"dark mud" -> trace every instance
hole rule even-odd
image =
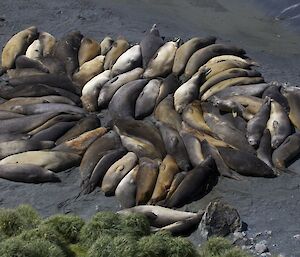
[[[55,0],[51,1],[41,0],[18,0],[10,1],[6,0],[1,2],[0,15],[0,45],[3,46],[13,33],[31,25],[36,25],[41,30],[48,31],[58,37],[71,30],[80,30],[84,35],[100,39],[107,35],[115,37],[122,35],[132,42],[139,42],[146,30],[156,23],[160,30],[162,35],[168,38],[179,37],[186,39],[195,36],[216,35],[220,42],[237,45],[244,48],[251,57],[262,65],[259,69],[268,81],[275,80],[282,82],[288,82],[292,85],[300,85],[300,43],[299,23],[275,19],[282,10],[297,1],[282,1],[287,4],[277,4],[281,1],[243,1],[233,0],[221,1],[199,0],[120,0],[116,1],[94,0],[83,0],[79,1],[69,0]],[[194,211],[205,207],[210,200],[221,199],[228,202],[238,209],[244,222],[248,223],[248,233],[250,237],[256,233],[271,230],[272,234],[268,239],[268,245],[271,253],[283,253],[287,256],[300,257],[300,241],[292,237],[300,232],[300,170],[299,161],[290,166],[291,170],[296,171],[298,175],[285,174],[275,179],[255,178],[247,178],[243,181],[235,181],[221,177],[217,186],[206,197],[183,208]],[[59,173],[63,183],[35,185],[16,183],[0,180],[0,207],[13,207],[23,203],[28,203],[34,206],[42,215],[46,216],[60,212],[72,212],[88,218],[98,210],[116,210],[120,207],[114,197],[106,198],[99,191],[67,202],[78,194],[80,181],[78,168],[70,171]],[[195,243],[199,243],[199,235],[197,231],[190,237]]]

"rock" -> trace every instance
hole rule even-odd
[[[260,254],[265,253],[269,251],[268,249],[266,240],[263,240],[261,241],[255,245],[255,249],[258,254]]]
[[[300,234],[297,234],[292,237],[295,238],[293,239],[300,240]]]
[[[237,231],[233,233],[234,242],[235,241],[241,239],[243,239],[244,235],[242,232]]]
[[[266,235],[271,236],[272,235],[272,231],[270,230],[266,230],[265,233]]]
[[[212,202],[207,206],[204,214],[199,225],[200,233],[203,237],[207,239],[208,237],[215,236],[225,236],[236,231],[241,231],[241,222],[240,217],[236,209],[227,204],[216,201],[217,202]]]
[[[271,256],[271,253],[267,252],[263,253],[259,256],[263,257],[266,257]]]

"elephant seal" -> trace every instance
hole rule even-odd
[[[130,208],[134,206],[135,206],[136,200],[136,189],[137,187],[136,182],[136,178],[139,167],[139,165],[136,165],[120,182],[117,187],[115,191],[115,195],[118,201],[119,201],[122,208]]]
[[[166,197],[164,201],[163,200],[163,204],[164,204],[168,201],[182,181],[187,174],[187,172],[180,172],[175,175],[168,192]]]
[[[151,79],[143,89],[136,101],[135,110],[135,118],[137,119],[141,119],[149,115],[153,112],[154,109],[156,104],[156,100],[158,96],[160,91],[160,87],[162,83],[163,82],[159,79]]]
[[[119,75],[111,79],[104,84],[100,91],[98,98],[98,105],[100,109],[107,107],[112,98],[117,91],[123,86],[128,83],[136,80],[140,78],[144,70],[141,68],[135,68],[135,69]]]
[[[107,36],[101,41],[100,45],[101,51],[101,55],[106,55],[111,48],[114,41],[111,37]]]
[[[213,158],[209,157],[199,165],[193,169],[189,171],[175,191],[166,202],[166,206],[170,208],[180,207],[199,197],[204,195],[207,191],[208,186],[212,182],[212,178],[215,177],[213,166],[214,166]]]
[[[190,169],[191,165],[186,148],[182,139],[177,131],[173,128],[166,125],[161,122],[156,122],[156,124],[159,129],[163,139],[167,153],[171,155],[175,158],[177,164],[180,168],[181,170],[186,171]]]
[[[289,113],[290,110],[288,102],[286,98],[286,97],[283,96],[280,91],[280,86],[275,84],[274,82],[272,83],[271,81],[270,85],[271,84],[263,93],[262,98],[269,97],[274,100],[282,106],[286,112],[287,113]]]
[[[154,113],[154,115],[155,119],[164,123],[170,126],[178,131],[180,131],[181,127],[181,124],[182,120],[180,116],[176,111],[174,107],[173,100],[173,96],[174,95],[170,94],[156,106]]]
[[[47,56],[51,55],[55,45],[56,41],[55,37],[49,33],[45,32],[40,32],[39,35],[39,40],[41,44],[42,48],[42,56],[46,57]]]
[[[36,27],[32,26],[15,34],[13,37],[11,37],[4,47],[2,53],[2,68],[5,70],[9,69],[14,68],[15,64],[15,59],[20,55],[21,55],[25,54],[26,50],[31,43],[38,38],[38,31]]]
[[[270,117],[267,123],[267,127],[269,130],[271,134],[271,145],[273,149],[275,149],[292,133],[292,129],[289,118],[284,109],[280,104],[275,101],[271,101],[271,108]]]
[[[104,70],[111,69],[119,57],[129,48],[129,44],[125,38],[120,37],[115,41],[113,43],[111,48],[108,52],[105,57]]]
[[[213,57],[204,65],[209,65],[218,63],[227,62],[238,62],[250,65],[251,66],[259,66],[259,64],[252,60],[248,58],[241,57],[236,55],[228,54],[224,54]]]
[[[12,141],[17,140],[25,140],[30,138],[30,135],[18,133],[18,134],[5,133],[1,133],[0,136],[0,143]]]
[[[233,170],[234,170],[240,174],[245,176],[266,177],[275,177],[275,174],[271,168],[266,164],[254,155],[243,151],[230,148],[218,147],[218,150],[227,165]]]
[[[203,70],[199,71],[191,77],[188,81],[184,83],[175,91],[174,96],[174,103],[175,109],[178,113],[182,113],[182,112],[186,106],[194,100],[198,99],[199,93],[199,84],[202,84],[204,78],[206,73],[210,71],[207,70]]]
[[[67,73],[69,77],[73,77],[72,76],[75,71],[79,66],[78,57],[78,53],[83,35],[78,31],[74,31],[69,33],[63,37],[58,41],[56,43],[54,47],[52,55],[63,63],[64,63],[65,68]]]
[[[247,139],[250,145],[257,147],[263,134],[270,116],[271,104],[271,99],[268,97],[266,97],[264,102],[260,110],[255,114],[253,118],[248,121],[247,126]]]
[[[143,67],[144,69],[147,67],[150,60],[161,46],[164,44],[163,39],[161,38],[158,30],[156,24],[154,24],[150,30],[150,31],[146,33],[146,34],[143,38],[140,43],[142,56]]]
[[[278,148],[273,151],[272,158],[273,163],[276,168],[283,170],[288,166],[293,159],[299,155],[300,151],[300,133],[294,133],[286,138],[285,140]]]
[[[25,54],[26,56],[27,57],[33,59],[40,59],[38,58],[42,57],[42,47],[41,43],[39,39],[34,40],[32,43],[31,43],[27,49]]]
[[[51,171],[36,165],[30,164],[2,164],[4,165],[0,165],[0,178],[1,178],[16,182],[31,183],[35,183],[56,182],[61,182],[61,181],[57,175]]]
[[[122,54],[116,61],[111,70],[111,77],[130,71],[138,67],[142,67],[142,60],[141,49],[140,45],[134,45]]]
[[[270,131],[266,128],[261,138],[258,149],[257,150],[257,157],[265,163],[270,167],[273,168],[272,155],[273,149],[272,151],[271,142],[271,136]]]
[[[82,66],[84,63],[93,59],[97,56],[101,54],[101,47],[99,43],[95,40],[90,38],[84,37],[81,41],[80,47],[78,52],[78,56],[79,66]]]
[[[201,66],[208,62],[208,61],[214,57],[225,54],[229,54],[233,55],[242,56],[246,53],[245,52],[244,50],[233,46],[229,46],[221,44],[212,44],[208,46],[207,46],[196,51],[189,59],[185,68],[184,74],[187,79],[188,79],[194,75],[198,70]]]
[[[180,171],[175,159],[170,155],[166,155],[159,167],[159,170],[157,180],[154,188],[153,193],[149,202],[149,204],[155,205],[158,202],[165,199],[170,188],[175,175],[180,172]]]
[[[183,44],[177,49],[172,70],[172,72],[178,76],[179,76],[184,72],[186,65],[193,53],[202,48],[215,43],[216,39],[215,37],[210,37],[204,38],[194,37]]]
[[[234,102],[239,103],[245,107],[247,111],[248,111],[253,114],[256,114],[260,109],[262,105],[264,100],[258,97],[253,96],[241,95],[236,95],[232,96],[228,96],[223,98],[225,100],[229,100]]]
[[[173,94],[179,86],[179,81],[177,77],[172,73],[171,74],[166,77],[167,78],[162,79],[162,84],[161,84],[158,96],[156,100],[156,105],[157,105],[170,94]]]
[[[154,190],[158,175],[158,171],[159,163],[157,160],[152,160],[148,158],[144,157],[140,159],[139,164],[139,168],[136,179],[137,186],[136,197],[136,205],[146,204],[150,199]]]
[[[172,68],[174,61],[176,51],[178,47],[178,43],[177,41],[175,42],[171,41],[166,43],[157,50],[156,54],[152,57],[147,66],[143,75],[144,79],[145,78],[166,77],[168,75],[172,72]]]
[[[7,74],[9,79],[13,78],[17,78],[29,75],[41,75],[46,73],[32,68],[25,68],[23,69],[11,69],[7,70]]]
[[[111,196],[115,194],[115,191],[118,185],[122,180],[136,165],[138,161],[136,154],[132,152],[129,152],[126,154],[120,159],[113,164],[107,171],[103,178],[102,182],[101,189],[105,194],[107,196]]]
[[[24,115],[22,114],[17,113],[9,111],[0,110],[0,120],[2,120],[14,118],[24,117]]]
[[[100,55],[91,60],[86,62],[81,66],[80,67],[78,72],[74,73],[73,77],[73,81],[79,86],[80,91],[82,91],[83,86],[91,79],[102,72],[103,72],[104,68],[103,68],[105,56],[101,55]]]
[[[24,152],[31,151],[47,149],[54,147],[54,142],[50,141],[43,141],[23,140],[17,140],[15,141],[10,141],[8,145],[7,142],[1,143],[0,144],[0,159],[2,159],[8,156]]]
[[[15,65],[17,70],[22,69],[34,69],[38,71],[40,71],[44,73],[49,73],[50,71],[47,66],[43,64],[43,62],[39,59],[40,60],[34,59],[28,58],[28,57],[24,55],[21,55],[17,57],[15,61]],[[29,74],[25,75],[28,76],[28,75]]]
[[[99,109],[98,108],[98,101],[99,93],[104,84],[110,79],[110,70],[107,70],[97,75],[85,84],[82,90],[82,94],[81,98],[80,98],[82,102],[83,108],[89,112],[94,112]]]
[[[119,118],[130,117],[134,117],[135,107],[136,100],[146,84],[147,84],[148,80],[144,79],[139,79],[127,83],[120,88],[114,95],[111,100],[108,108],[111,115],[111,117],[116,118],[121,117]]]
[[[81,158],[79,155],[71,153],[48,151],[43,150],[39,151],[30,151],[16,154],[9,156],[5,158],[0,161],[0,165],[5,164],[32,164],[37,165],[55,172],[60,172],[73,167],[79,165]]]

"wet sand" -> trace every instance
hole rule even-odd
[[[14,0],[2,2],[0,13],[0,45],[3,46],[13,33],[31,25],[36,25],[41,30],[48,31],[58,37],[69,31],[76,29],[81,31],[85,35],[99,40],[108,35],[115,38],[120,35],[125,36],[130,42],[139,42],[146,30],[156,23],[162,35],[168,38],[180,37],[186,39],[195,36],[214,35],[218,37],[218,41],[243,47],[251,58],[257,61],[261,65],[259,69],[267,81],[274,80],[291,83],[291,85],[300,85],[300,33],[298,34],[283,21],[277,21],[266,13],[276,16],[276,12],[266,12],[266,6],[256,6],[254,1],[247,1],[229,0],[225,1],[195,0],[138,0],[127,0],[107,1],[103,0],[75,1]],[[221,177],[219,182],[208,196],[183,208],[193,211],[203,208],[213,199],[221,199],[231,204],[238,209],[243,221],[248,224],[248,232],[250,237],[255,233],[271,230],[272,234],[267,240],[271,253],[283,253],[287,256],[296,257],[300,256],[300,241],[293,238],[294,234],[300,234],[299,218],[300,208],[300,170],[298,161],[289,168],[297,172],[299,176],[286,174],[274,179],[256,178],[246,178],[242,181],[235,181]],[[0,180],[0,207],[13,207],[25,202],[33,205],[44,217],[59,212],[72,212],[87,218],[94,214],[97,210],[119,210],[119,205],[114,197],[106,198],[98,191],[86,196],[80,197],[76,201],[64,202],[78,194],[80,181],[78,168],[60,174],[63,183],[35,185],[18,183]],[[196,244],[200,242],[197,231],[190,237]]]

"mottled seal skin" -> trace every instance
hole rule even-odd
[[[120,38],[113,42],[113,43],[111,48],[106,55],[105,60],[104,66],[104,70],[111,69],[119,57],[129,48],[129,44],[125,38]]]
[[[31,183],[36,183],[57,182],[61,182],[61,181],[57,175],[51,171],[43,168],[39,166],[30,164],[3,164],[5,165],[0,165],[0,178],[1,178],[16,182]]]
[[[100,159],[93,170],[88,182],[89,183],[83,184],[82,185],[83,193],[88,194],[92,192],[97,186],[101,187],[102,182],[103,178],[105,175],[110,166],[112,166],[117,160],[121,158],[125,155],[127,151],[123,148],[118,148],[120,149],[111,150],[106,152],[104,156]]]
[[[144,70],[141,68],[137,68],[132,70],[125,73],[119,75],[111,79],[104,84],[99,94],[98,101],[98,105],[100,109],[103,108],[107,107],[109,103],[114,95],[118,90],[119,89],[126,84],[132,81],[134,81],[140,78]]]
[[[153,112],[154,109],[156,104],[156,100],[158,96],[160,91],[160,87],[162,83],[163,82],[159,79],[151,79],[143,89],[136,101],[135,110],[135,118],[137,119],[141,119],[149,115]]]
[[[108,108],[110,113],[112,117],[116,118],[121,117],[119,118],[130,117],[134,117],[135,107],[136,100],[146,84],[147,84],[148,80],[144,79],[140,79],[125,84],[115,93],[110,102]]]
[[[174,107],[174,99],[172,94],[170,94],[157,105],[154,111],[154,115],[155,119],[164,123],[170,126],[178,131],[180,131],[181,127],[181,123],[182,121],[181,117],[176,111]]]
[[[228,148],[218,147],[218,150],[227,165],[233,170],[234,170],[240,174],[245,176],[266,177],[275,177],[275,174],[271,168],[266,164],[254,155],[243,151],[230,148]]]
[[[176,51],[178,46],[178,42],[175,42],[171,41],[166,43],[157,50],[156,54],[152,57],[147,66],[143,75],[144,79],[145,78],[166,77],[168,75],[172,72],[172,68],[174,61]]]
[[[25,54],[28,58],[35,59],[39,59],[42,55],[42,47],[41,43],[39,39],[34,40],[32,43],[31,43],[27,49]]]
[[[162,83],[160,87],[159,94],[156,100],[156,105],[157,105],[170,94],[173,94],[179,86],[180,84],[178,78],[172,73],[162,80]]]
[[[141,206],[137,206],[119,211],[116,213],[123,215],[128,215],[134,213],[140,213],[145,215],[149,218],[150,224],[151,226],[156,227],[163,227],[171,224],[178,221],[184,220],[197,216],[197,213],[181,211],[163,207],[159,206],[147,205],[139,205]]]
[[[103,135],[107,132],[107,128],[102,127],[89,131],[88,131],[73,139],[68,141],[64,142],[51,150],[56,151],[70,152],[75,153],[79,155],[83,155],[87,149],[95,140]]]
[[[187,79],[197,72],[199,68],[207,62],[214,57],[225,54],[230,54],[232,55],[243,56],[246,52],[242,49],[232,46],[225,45],[221,44],[213,44],[206,47],[200,49],[195,52],[190,58],[187,63],[184,74]]]
[[[180,172],[180,171],[175,159],[171,156],[170,155],[166,155],[159,167],[159,171],[157,179],[153,193],[149,202],[149,204],[153,204],[154,205],[158,202],[165,199],[165,197],[166,197],[173,180],[175,175]]]
[[[114,41],[111,37],[107,36],[101,41],[100,45],[101,51],[101,55],[106,55],[111,48]]]
[[[0,165],[5,164],[32,164],[37,165],[55,172],[60,172],[65,170],[79,165],[81,158],[79,155],[71,153],[60,152],[46,151],[40,150],[42,151],[30,151],[16,154],[9,156],[5,158],[0,161]]]
[[[96,115],[90,115],[88,116],[83,118],[71,129],[67,132],[61,137],[56,141],[56,144],[61,144],[61,143],[75,138],[83,133],[97,128],[101,126],[100,120],[98,119]]]
[[[284,97],[280,91],[280,88],[282,88],[278,85],[272,85],[275,84],[271,82],[271,84],[263,93],[262,98],[268,97],[274,100],[282,106],[286,112],[287,113],[289,113],[290,110],[288,102],[285,96]]]
[[[105,193],[106,196],[113,196],[118,185],[121,181],[136,165],[138,161],[136,154],[132,152],[129,152],[121,158],[112,165],[107,171],[103,178],[101,186],[101,190]]]
[[[247,139],[250,145],[257,147],[263,134],[270,116],[271,104],[271,99],[268,97],[266,97],[264,102],[260,110],[255,114],[253,118],[248,121],[247,126]]]
[[[5,70],[9,69],[14,68],[15,64],[15,59],[20,55],[21,55],[25,54],[26,50],[31,43],[38,38],[38,31],[36,27],[32,26],[15,34],[13,37],[11,37],[4,47],[2,53],[2,68]]]
[[[81,98],[80,98],[82,102],[83,108],[89,112],[94,112],[98,110],[98,101],[99,93],[104,84],[110,79],[110,70],[106,70],[93,78],[85,84],[82,90],[82,94]]]
[[[154,190],[158,175],[159,162],[156,160],[152,160],[144,157],[140,159],[139,164],[139,168],[136,179],[137,186],[136,199],[136,205],[146,204],[150,199]]]
[[[214,164],[213,158],[209,157],[199,165],[193,169],[189,171],[172,195],[168,200],[166,204],[167,207],[172,208],[176,207],[180,207],[201,196],[207,192],[208,185],[211,183],[212,179],[215,175],[213,168]]]
[[[154,55],[156,52],[164,43],[161,37],[157,28],[156,24],[154,24],[149,32],[146,33],[146,34],[143,38],[140,43],[142,56],[143,68],[145,69],[147,66],[150,60]]]
[[[50,55],[51,55],[55,45],[56,41],[55,37],[49,33],[45,32],[40,32],[39,35],[39,40],[41,44],[42,48],[42,54],[44,57]]]
[[[60,121],[53,125],[38,132],[31,136],[30,140],[43,141],[53,141],[55,142],[58,138],[64,134],[76,124],[76,122],[74,121]]]
[[[272,168],[273,166],[272,157],[272,153],[273,151],[271,145],[271,136],[270,131],[266,128],[261,138],[258,149],[257,150],[257,157],[265,163],[270,167]]]
[[[271,104],[271,110],[270,117],[267,123],[267,127],[270,131],[271,135],[271,144],[273,149],[275,149],[292,133],[292,129],[289,117],[288,116],[283,107],[278,103],[276,101],[272,101]]]
[[[58,41],[56,43],[54,47],[52,55],[64,63],[66,71],[69,77],[73,77],[72,76],[76,69],[78,69],[79,65],[78,58],[78,53],[83,35],[78,31],[74,31],[69,33],[63,37]]]
[[[130,208],[134,206],[135,206],[136,200],[136,191],[137,187],[136,182],[136,178],[139,167],[139,165],[136,165],[120,182],[117,187],[115,191],[115,195],[120,204],[122,208]]]
[[[103,72],[104,68],[103,68],[105,56],[101,55],[96,57],[91,60],[86,62],[81,66],[80,67],[78,72],[74,73],[73,77],[73,81],[79,86],[80,91],[82,91],[83,86],[91,79],[102,72]]]
[[[183,44],[177,49],[172,70],[173,73],[179,76],[184,72],[186,65],[192,54],[201,48],[202,48],[215,43],[216,39],[215,37],[210,37],[204,38],[194,37]]]
[[[142,60],[141,49],[140,45],[134,45],[121,55],[116,61],[111,70],[111,77],[121,74],[142,66]]]
[[[290,162],[300,154],[300,133],[294,133],[285,139],[285,141],[276,149],[274,151],[272,155],[272,160],[275,167],[279,169],[284,170],[290,163]]]
[[[159,129],[163,139],[167,153],[173,156],[176,160],[177,164],[180,168],[181,170],[186,171],[190,169],[191,165],[186,148],[182,139],[177,131],[173,128],[166,125],[161,122],[157,122],[156,124]]]
[[[78,56],[79,66],[82,66],[84,63],[93,59],[97,56],[101,54],[101,47],[99,43],[95,40],[91,38],[84,37],[81,41],[80,47],[78,52]]]

